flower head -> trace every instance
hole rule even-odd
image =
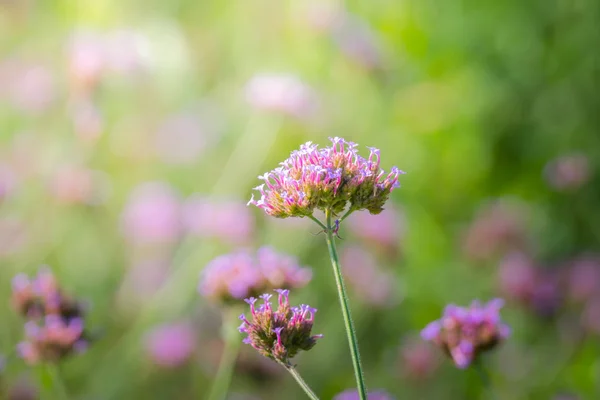
[[[312,272],[309,268],[301,267],[295,258],[275,251],[269,247],[262,247],[254,254],[243,250],[220,256],[212,260],[203,270],[199,285],[199,292],[209,298],[226,302],[245,298],[251,296],[256,296],[263,291],[277,287],[299,288],[307,284],[312,276]]]
[[[30,279],[25,275],[17,275],[13,280],[13,287],[12,300],[14,307],[28,319],[25,325],[25,340],[17,346],[18,353],[23,360],[32,365],[43,361],[55,362],[72,353],[84,351],[87,347],[88,340],[84,331],[83,307],[73,299],[64,295],[53,274],[49,269],[41,269],[34,279]]]
[[[289,290],[275,290],[278,294],[277,309],[273,307],[270,300],[272,296],[268,294],[261,295],[262,304],[256,305],[257,300],[253,298],[245,299],[250,305],[251,316],[249,321],[244,314],[240,315],[241,324],[238,331],[247,335],[243,342],[252,346],[262,355],[285,365],[290,365],[290,360],[301,350],[309,350],[316,344],[316,340],[322,337],[322,335],[311,335],[315,314],[317,310],[307,305],[303,304],[298,307],[290,307],[289,300]]]
[[[368,159],[358,155],[357,144],[336,137],[331,139],[332,145],[319,150],[317,145],[308,142],[292,153],[289,158],[282,162],[279,167],[258,177],[265,182],[257,187],[261,197],[257,200],[252,197],[248,204],[253,204],[262,209],[269,215],[281,218],[311,216],[315,208],[324,211],[329,209],[336,213],[343,211],[348,205],[352,211],[365,209],[374,214],[380,213],[392,190],[399,185],[398,178],[403,172],[394,167],[387,174],[379,167],[380,161],[379,149],[371,148]]]
[[[185,363],[191,356],[195,349],[196,344],[195,333],[190,325],[186,323],[176,323],[158,326],[148,333],[145,345],[147,351],[152,361],[159,366],[170,368],[179,366]]]
[[[510,328],[500,320],[499,311],[503,305],[503,300],[495,299],[482,306],[479,302],[475,301],[467,308],[451,305],[447,306],[441,319],[430,323],[421,331],[421,335],[424,340],[431,341],[441,348],[450,355],[457,367],[462,369],[468,367],[481,352],[491,349],[510,335]]]
[[[47,268],[41,268],[34,279],[30,279],[26,274],[19,274],[14,277],[12,283],[12,304],[15,309],[26,317],[35,319],[43,317],[44,315],[59,314],[71,317],[77,317],[81,315],[81,308],[75,301],[64,294],[61,290],[52,272]]]

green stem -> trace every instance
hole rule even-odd
[[[242,338],[237,334],[235,327],[236,320],[234,316],[236,308],[232,308],[223,313],[223,327],[222,334],[224,341],[224,347],[217,373],[207,399],[210,400],[225,400],[232,377]]]
[[[47,363],[46,368],[47,372],[51,379],[53,390],[56,394],[56,399],[64,400],[68,400],[69,398],[64,382],[61,378],[59,370],[57,365],[52,363]]]
[[[351,315],[349,305],[338,256],[334,240],[333,233],[332,214],[331,210],[326,210],[326,221],[327,225],[326,234],[326,239],[336,282],[341,307],[351,354],[360,400],[367,400],[367,392],[364,380],[361,364],[357,339],[353,321]]]
[[[484,367],[480,360],[476,360],[473,364],[474,368],[477,372],[480,378],[485,389],[485,391],[489,393],[489,399],[495,400],[498,398],[493,390],[490,377],[487,371]]]
[[[299,373],[293,366],[289,366],[282,363],[280,363],[294,378],[310,399],[315,400],[319,400],[318,396],[315,394],[309,386],[303,379]]]
[[[320,221],[315,217],[312,215],[311,215],[307,217],[309,218],[315,222],[325,231],[327,230],[327,227]]]

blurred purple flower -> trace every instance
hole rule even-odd
[[[150,182],[138,186],[132,192],[122,214],[122,229],[126,238],[133,243],[141,244],[148,243],[159,243],[172,242],[178,239],[181,232],[180,199],[173,189],[166,184],[158,182]]]
[[[58,201],[65,204],[77,204],[96,205],[101,204],[105,201],[108,194],[108,179],[106,175],[99,171],[95,171],[79,166],[71,165],[59,167],[50,180],[49,185],[49,189],[52,196]]]
[[[299,288],[307,284],[312,276],[312,270],[300,267],[295,258],[275,251],[268,247],[261,247],[255,255],[247,251],[240,251],[220,256],[212,260],[202,271],[198,290],[204,296],[214,300],[226,302],[258,294],[265,290],[280,287]]]
[[[213,237],[223,241],[238,244],[249,242],[254,233],[254,217],[244,203],[232,200],[213,199],[196,195],[186,200],[183,210],[183,221],[188,231],[200,237]]]
[[[510,299],[515,299],[522,302],[529,302],[537,282],[537,270],[529,256],[519,252],[513,252],[504,257],[500,264],[498,269],[500,290]]]
[[[317,99],[313,89],[308,86],[294,75],[286,74],[260,74],[253,77],[246,85],[245,92],[246,100],[256,109],[280,113],[300,119],[305,119],[313,116],[316,111],[317,105]]]
[[[367,70],[372,70],[384,67],[384,59],[381,44],[372,28],[359,18],[348,13],[342,13],[334,20],[331,33],[333,39],[341,51],[348,59]]]
[[[0,96],[4,97],[14,106],[23,112],[31,114],[38,114],[47,110],[56,97],[56,83],[52,72],[45,65],[37,63],[29,63],[18,60],[9,60],[0,64],[0,86],[4,89],[0,92]]]
[[[588,300],[585,305],[583,311],[581,318],[581,323],[584,328],[588,331],[596,335],[600,335],[600,293],[596,293],[594,297]]]
[[[212,133],[209,126],[206,126],[196,114],[188,113],[181,113],[170,116],[166,119],[159,128],[155,137],[155,148],[158,155],[163,161],[173,164],[187,164],[192,163],[198,160],[198,156],[206,149],[209,140]]]
[[[254,188],[260,192],[261,198],[255,201],[254,194],[248,204],[253,204],[262,209],[269,215],[280,218],[312,216],[315,208],[324,211],[329,208],[335,213],[341,212],[349,205],[349,211],[366,210],[374,214],[380,213],[392,190],[400,185],[397,178],[404,173],[394,166],[387,175],[380,167],[380,150],[371,147],[368,160],[357,154],[357,144],[335,137],[330,139],[333,145],[320,149],[310,141],[301,146],[299,150],[293,151],[288,159],[282,162],[278,168],[258,177],[266,183]]]
[[[9,164],[5,163],[0,163],[0,203],[12,193],[16,185],[17,177],[13,169]]]
[[[273,309],[270,300],[271,294],[264,294],[259,296],[264,303],[256,306],[257,298],[251,297],[245,300],[250,305],[251,321],[243,314],[239,316],[242,323],[239,328],[240,333],[244,333],[248,336],[242,341],[250,345],[264,356],[272,359],[284,365],[289,366],[291,360],[300,350],[309,351],[323,335],[311,335],[315,314],[317,310],[307,305],[303,304],[298,307],[290,307],[289,300],[289,290],[278,289],[277,310]]]
[[[39,390],[29,381],[25,379],[19,379],[9,387],[8,392],[7,400],[40,400]]]
[[[333,400],[359,400],[360,398],[359,394],[358,394],[357,390],[353,389],[349,389],[339,393],[333,397]],[[368,400],[394,400],[395,398],[390,394],[383,390],[379,390],[368,393]]]
[[[146,350],[152,361],[156,364],[162,367],[173,368],[181,365],[188,361],[194,352],[196,347],[196,335],[191,326],[187,323],[175,323],[162,325],[152,329],[146,336],[145,344]]]
[[[600,257],[596,256],[588,255],[579,258],[571,262],[568,270],[567,283],[567,294],[572,301],[578,303],[584,302],[600,291]]]
[[[433,351],[432,347],[420,340],[414,338],[410,338],[402,343],[399,349],[399,366],[403,375],[412,380],[417,381],[423,381],[430,377],[438,367],[440,363],[440,359],[438,353]]]
[[[519,205],[510,203],[506,201],[502,200],[485,206],[479,211],[477,216],[469,228],[464,239],[463,246],[464,251],[469,258],[476,260],[484,260],[497,255],[513,250],[523,250],[527,244],[527,236],[524,221],[524,212]]]
[[[341,252],[341,259],[344,273],[349,285],[361,299],[372,306],[383,307],[391,307],[396,303],[395,292],[395,277],[391,274],[383,271],[378,268],[377,263],[373,256],[360,247],[352,246],[354,247],[344,247]]]
[[[590,179],[591,171],[588,158],[582,154],[571,154],[562,156],[548,163],[543,171],[548,184],[557,190],[562,191],[575,190],[583,186]]]
[[[360,238],[380,245],[386,248],[395,249],[399,244],[399,242],[404,235],[406,222],[403,214],[392,207],[388,207],[378,214],[374,215],[366,213],[358,213],[348,220],[348,228],[353,234]]]
[[[430,323],[422,330],[421,335],[424,340],[432,342],[441,348],[451,357],[458,368],[467,368],[477,357],[480,353],[491,349],[504,340],[510,335],[510,328],[501,321],[499,312],[504,303],[502,299],[494,299],[483,306],[476,300],[468,308],[451,305],[447,306],[441,319]]]

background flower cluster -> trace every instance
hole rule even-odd
[[[500,398],[557,399],[600,399],[597,356],[600,351],[600,174],[600,141],[598,55],[600,6],[597,1],[366,1],[289,1],[251,0],[240,2],[174,0],[70,2],[66,1],[0,0],[0,294],[0,397],[46,394],[38,374],[13,352],[23,337],[23,319],[11,307],[11,282],[20,272],[32,277],[42,265],[49,265],[64,292],[85,303],[85,326],[99,332],[85,352],[63,359],[59,370],[73,398],[200,398],[209,386],[222,352],[219,308],[197,294],[198,277],[211,260],[222,254],[253,254],[265,244],[311,268],[311,284],[294,290],[294,304],[308,304],[319,310],[313,331],[324,335],[310,355],[295,357],[303,376],[324,400],[355,387],[330,269],[318,227],[305,219],[268,219],[260,209],[245,206],[258,177],[308,141],[328,146],[328,137],[342,136],[352,142],[381,149],[386,171],[396,164],[407,173],[381,214],[355,213],[342,223],[339,245],[369,387],[405,399],[486,398],[473,371],[459,371],[433,346],[420,340],[419,333],[448,304],[468,305],[474,299],[505,298],[502,318],[512,329],[510,339],[484,359]],[[230,399],[304,399],[304,395],[276,364],[243,345],[231,387]]]

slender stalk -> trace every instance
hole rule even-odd
[[[309,386],[303,379],[297,370],[292,366],[286,365],[282,363],[280,363],[294,378],[310,399],[315,400],[319,400],[318,396],[315,394]]]
[[[210,400],[225,400],[232,377],[241,342],[241,338],[237,334],[235,327],[236,320],[234,315],[238,308],[230,308],[223,313],[223,323],[222,334],[224,341],[224,347],[217,373],[207,399]]]
[[[46,368],[47,372],[51,379],[53,390],[56,396],[56,399],[63,400],[68,400],[69,396],[64,383],[60,375],[59,369],[57,365],[53,363],[47,363]]]
[[[357,338],[348,302],[348,298],[345,287],[341,270],[339,259],[336,248],[333,235],[333,230],[332,211],[326,210],[326,239],[338,291],[338,294],[351,354],[357,385],[358,392],[361,400],[367,400],[367,391],[361,365]]]
[[[481,360],[476,360],[473,365],[479,376],[485,389],[485,391],[489,393],[489,397],[487,398],[494,400],[499,399],[494,391],[492,386],[490,377],[487,371],[482,364]]]
[[[313,216],[311,215],[307,217],[309,218],[315,222],[325,231],[327,230],[327,227],[320,221],[316,218]]]

